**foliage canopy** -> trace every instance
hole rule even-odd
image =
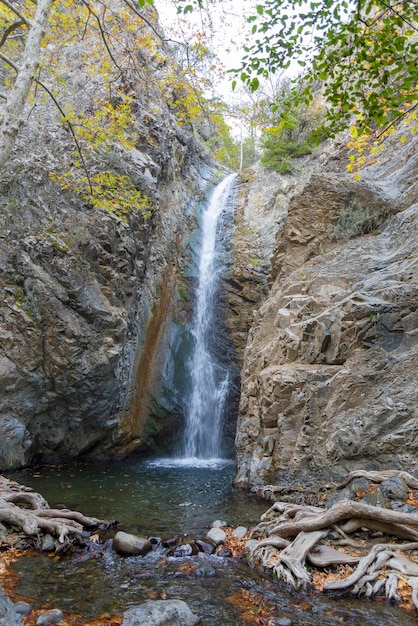
[[[328,108],[325,126],[321,132],[332,136],[356,120],[357,132],[362,133],[377,129],[383,132],[404,118],[414,117],[417,106],[418,52],[418,2],[414,0],[355,0],[266,0],[256,6],[256,12],[247,19],[252,25],[252,42],[248,47],[239,72],[242,80],[254,90],[258,88],[260,80],[288,67],[295,60],[303,70],[302,77],[297,80],[288,101],[295,106],[306,105],[312,101],[314,89],[321,89]]]

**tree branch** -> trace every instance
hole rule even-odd
[[[121,73],[123,73],[122,69],[115,58],[110,48],[99,16],[95,13],[86,0],[82,0],[82,2],[89,12],[95,19],[97,22],[103,42],[110,57],[112,61]]]
[[[29,27],[33,26],[32,25],[32,22],[23,15],[12,3],[7,0],[0,0],[0,3],[6,6],[10,10],[25,24]]]
[[[19,19],[17,20],[16,20],[7,27],[4,31],[0,40],[0,47],[2,47],[7,39],[11,33],[12,32],[26,23]]]
[[[51,98],[63,117],[63,121],[67,124],[69,130],[76,145],[77,150],[88,182],[90,193],[93,194],[93,189],[91,180],[81,147],[79,143],[72,124],[68,118],[65,112],[56,98],[49,88],[42,82],[38,79],[35,79],[37,83],[41,87],[46,91]]]

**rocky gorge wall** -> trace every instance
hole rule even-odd
[[[156,207],[150,218],[133,209],[125,219],[88,203],[80,194],[62,186],[50,173],[67,170],[74,158],[74,144],[53,103],[42,100],[29,112],[11,159],[0,173],[0,284],[3,292],[0,307],[0,468],[5,469],[45,461],[61,461],[79,457],[121,455],[134,450],[149,450],[157,435],[161,444],[178,428],[179,406],[165,369],[180,325],[188,316],[188,304],[182,293],[189,237],[195,226],[194,208],[216,173],[210,156],[196,138],[198,134],[190,123],[180,123],[168,102],[169,91],[152,93],[152,79],[145,90],[134,90],[138,136],[135,147],[128,150],[114,143],[111,150],[95,156],[94,171],[110,171],[118,175],[128,175],[138,189],[142,190]],[[70,50],[65,72],[65,96],[70,105],[88,108],[100,89],[99,79],[83,73],[76,46]],[[158,72],[158,67],[148,62],[148,72]]]
[[[403,469],[414,473],[418,460],[417,416],[418,258],[418,137],[412,137],[406,145],[391,137],[377,163],[364,168],[359,183],[345,170],[347,156],[343,145],[330,146],[320,155],[305,158],[296,177],[274,175],[268,185],[271,211],[276,215],[277,226],[268,293],[254,314],[244,355],[239,419],[236,440],[238,466],[235,485],[248,488],[263,484],[290,484],[312,486],[343,478],[350,470]],[[255,180],[248,183],[247,198],[266,174],[254,172]]]

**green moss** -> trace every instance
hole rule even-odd
[[[249,257],[248,261],[252,264],[250,265],[257,266],[261,263],[261,259],[253,257]]]
[[[180,300],[184,302],[188,302],[189,299],[187,291],[184,285],[183,284],[179,284],[178,289],[178,293]]]
[[[65,241],[60,237],[54,234],[50,233],[49,238],[54,247],[60,252],[65,253],[69,252],[69,247]]]

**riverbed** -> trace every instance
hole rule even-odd
[[[264,606],[278,619],[289,618],[294,626],[333,626],[337,624],[389,626],[416,624],[415,614],[409,613],[384,601],[326,596],[315,592],[297,593],[276,582],[269,576],[250,568],[244,559],[200,555],[181,558],[163,556],[157,549],[145,557],[120,557],[107,545],[90,558],[82,556],[53,557],[46,555],[23,557],[12,567],[22,577],[16,591],[32,600],[34,607],[41,607],[48,603],[68,614],[81,614],[86,620],[106,612],[121,612],[151,598],[177,598],[185,600],[206,626],[237,626],[267,623],[248,620],[239,609],[254,604],[249,610],[255,621],[258,606]],[[232,526],[244,525],[250,527],[256,524],[268,505],[231,486],[236,466],[233,462],[224,460],[202,461],[194,465],[168,459],[143,460],[132,458],[123,462],[100,464],[73,463],[69,465],[41,467],[14,472],[8,476],[41,492],[52,507],[65,506],[99,518],[118,521],[122,529],[136,534],[168,539],[181,536],[185,539],[204,539],[213,520],[221,520]]]

